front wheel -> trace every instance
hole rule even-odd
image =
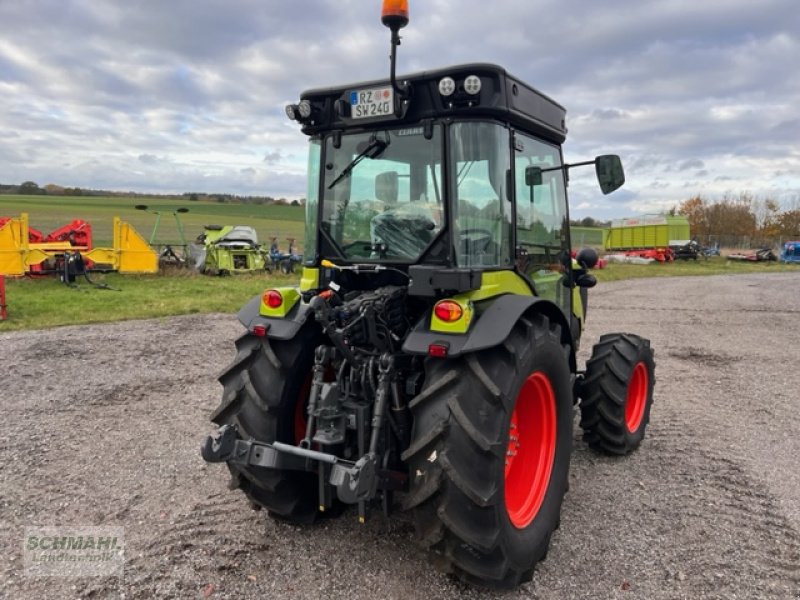
[[[466,582],[492,588],[511,588],[531,578],[535,564],[545,557],[553,531],[558,527],[561,504],[567,487],[572,432],[572,400],[568,347],[561,342],[561,329],[540,314],[522,318],[501,346],[452,360],[428,359],[425,366],[426,378],[422,391],[410,404],[415,418],[411,444],[403,455],[410,468],[410,489],[404,504],[413,511],[419,542],[430,551],[434,564]]]
[[[602,336],[593,349],[592,355],[588,362],[585,377],[580,387],[581,407],[581,426],[584,431],[584,438],[590,447],[605,454],[626,455],[636,449],[644,437],[652,406],[655,377],[655,365],[653,353],[648,340],[632,334],[613,333]]]

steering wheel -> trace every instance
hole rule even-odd
[[[493,240],[494,234],[486,228],[468,228],[460,231],[459,236],[465,244],[467,254],[485,253]],[[475,234],[478,237],[467,237]]]
[[[355,240],[351,242],[343,245],[342,244],[341,248],[347,258],[364,258],[369,256],[373,248],[373,242],[366,240]]]

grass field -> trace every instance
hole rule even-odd
[[[180,244],[180,237],[173,212],[180,207],[188,208],[190,212],[179,215],[188,242],[193,241],[203,230],[203,225],[248,225],[256,228],[261,244],[268,244],[271,236],[277,236],[282,249],[287,249],[286,237],[295,237],[302,252],[304,209],[300,206],[263,205],[165,199],[161,198],[127,197],[76,197],[0,195],[0,216],[17,217],[23,212],[28,213],[30,226],[46,234],[76,219],[81,219],[92,224],[94,247],[110,246],[112,242],[112,225],[114,216],[118,216],[132,225],[148,241],[151,236],[158,216],[151,211],[161,212],[160,221],[153,244]],[[135,210],[134,205],[147,205],[150,211]]]
[[[0,321],[0,331],[54,327],[64,325],[159,317],[192,313],[235,312],[252,296],[271,286],[296,284],[300,276],[259,274],[228,277],[209,277],[181,271],[174,271],[151,276],[97,275],[93,277],[120,291],[100,290],[82,281],[77,289],[64,286],[54,278],[32,279],[11,279],[6,281],[9,321]],[[0,216],[18,216],[23,212],[29,213],[30,225],[46,234],[78,217],[92,223],[95,246],[110,245],[112,220],[116,215],[131,223],[148,240],[157,215],[133,209],[136,204],[145,204],[162,215],[155,243],[177,243],[180,237],[172,213],[179,207],[189,208],[190,212],[180,215],[189,242],[195,238],[206,224],[241,224],[255,227],[263,244],[272,236],[278,236],[282,249],[286,247],[285,237],[295,237],[302,245],[303,231],[303,207],[248,205],[198,201],[116,197],[0,196]],[[730,261],[721,256],[706,260],[644,265],[609,264],[605,269],[592,271],[600,282],[643,277],[686,276],[764,272],[800,271],[800,266]]]
[[[60,283],[53,277],[38,279],[6,279],[9,320],[0,322],[0,331],[8,331],[123,320],[161,317],[191,313],[236,312],[253,296],[268,287],[297,284],[300,276],[261,273],[226,277],[210,277],[182,271],[173,271],[151,276],[93,275],[94,280],[105,283],[119,291],[96,289],[80,279],[78,288],[70,288]],[[800,266],[771,263],[744,263],[712,258],[706,261],[642,265],[612,264],[601,270],[592,271],[601,283],[614,280],[649,277],[693,276],[763,272],[800,272]]]
[[[268,287],[276,286],[295,285],[299,276],[261,273],[224,277],[212,277],[178,271],[155,275],[94,274],[91,279],[114,289],[99,289],[78,278],[77,287],[68,287],[53,277],[36,279],[26,278],[6,280],[7,301],[9,317],[8,321],[0,321],[0,332],[135,319],[153,318],[192,313],[237,312],[248,300]]]

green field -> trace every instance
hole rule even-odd
[[[228,277],[209,277],[183,271],[171,271],[151,276],[93,275],[118,291],[96,289],[82,280],[77,288],[66,287],[53,277],[34,279],[26,278],[6,280],[9,321],[0,321],[0,331],[43,328],[65,325],[160,317],[192,313],[235,312],[251,297],[267,287],[296,284],[300,276],[271,275],[266,273]],[[180,215],[189,242],[195,238],[206,224],[250,225],[256,228],[262,243],[267,243],[272,235],[278,236],[282,248],[286,248],[286,237],[295,237],[301,246],[303,234],[303,207],[251,205],[156,198],[103,197],[0,196],[0,216],[18,216],[23,212],[28,212],[31,226],[45,233],[79,218],[92,223],[95,246],[110,245],[113,216],[119,216],[129,222],[148,240],[157,215],[133,209],[135,204],[144,204],[163,214],[155,243],[177,243],[179,236],[172,213],[179,207],[189,208],[189,213]],[[771,263],[743,263],[715,257],[707,260],[641,265],[610,264],[605,269],[592,271],[600,282],[642,277],[693,276],[763,272],[800,272],[800,266]]]
[[[118,291],[96,289],[81,279],[77,288],[67,287],[52,277],[38,279],[24,278],[6,280],[9,320],[0,322],[0,332],[133,319],[151,318],[193,313],[236,312],[254,295],[269,287],[297,284],[299,277],[263,273],[222,277],[211,277],[176,270],[152,276],[94,275],[94,279],[113,287]],[[600,283],[631,278],[757,273],[800,272],[800,266],[771,263],[747,263],[728,261],[723,258],[712,258],[706,261],[642,265],[612,264],[601,270],[593,271]]]
[[[132,225],[146,240],[150,240],[158,215],[134,209],[134,205],[147,205],[150,211],[161,212],[160,222],[153,244],[180,244],[180,237],[173,212],[179,207],[189,208],[189,213],[179,215],[188,242],[192,241],[203,232],[203,225],[247,225],[256,228],[261,244],[268,244],[271,236],[277,236],[282,249],[287,249],[286,237],[295,237],[302,251],[304,210],[302,206],[265,205],[209,202],[178,199],[135,197],[85,197],[0,195],[0,217],[17,217],[24,212],[29,214],[29,226],[46,234],[76,219],[81,219],[90,223],[92,227],[94,247],[111,246],[113,217],[118,216]]]
[[[6,279],[8,320],[0,322],[0,332],[135,319],[152,318],[194,313],[237,312],[248,300],[268,287],[296,285],[300,277],[262,273],[223,277],[211,277],[178,270],[156,275],[92,274],[92,280],[106,285],[114,289],[97,289],[80,277],[75,287],[67,287],[54,277]]]

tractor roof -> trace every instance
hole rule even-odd
[[[562,144],[566,136],[565,109],[553,100],[510,74],[502,67],[493,64],[473,63],[426,71],[398,77],[398,82],[406,84],[409,90],[409,101],[399,117],[393,114],[359,119],[353,119],[351,108],[353,94],[360,91],[381,88],[392,88],[388,78],[331,87],[308,90],[301,95],[301,100],[308,100],[312,107],[312,116],[303,123],[303,132],[310,135],[331,130],[412,124],[427,119],[452,117],[491,118],[508,122],[518,128],[541,136],[555,143]],[[481,86],[478,94],[469,94],[464,89],[464,80],[469,76],[480,77]],[[456,90],[449,96],[441,95],[438,83],[445,77],[453,78]]]

